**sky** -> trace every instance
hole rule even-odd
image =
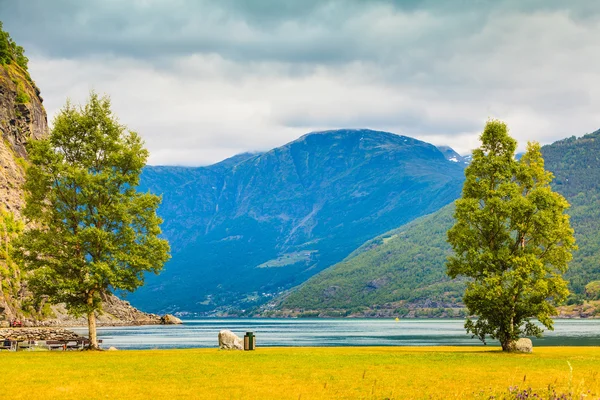
[[[31,75],[41,90],[50,121],[67,99],[84,104],[90,90],[109,95],[118,120],[142,136],[150,152],[150,165],[207,165],[241,152],[267,150],[289,142],[308,132],[340,128],[369,128],[407,135],[438,145],[449,145],[463,155],[478,146],[478,138],[488,118],[504,119],[522,151],[529,140],[544,144],[573,135],[578,136],[600,129],[600,2],[593,0],[468,0],[292,0],[0,0],[0,19],[15,41],[25,48]]]

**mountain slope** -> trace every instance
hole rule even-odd
[[[408,311],[405,306],[409,304],[424,307],[449,307],[459,302],[464,288],[460,283],[452,282],[446,275],[443,266],[451,250],[445,239],[445,233],[453,222],[452,214],[455,207],[451,204],[431,215],[423,217],[369,241],[351,254],[343,261],[323,271],[286,297],[280,307],[285,310],[310,311],[318,310],[326,314],[332,311],[339,311],[362,314],[382,307],[392,313],[402,314]]]
[[[343,261],[315,276],[275,304],[285,314],[301,311],[322,313],[341,312],[363,313],[378,309],[386,309],[392,314],[408,307],[447,307],[460,301],[464,287],[460,281],[451,282],[445,274],[445,261],[452,248],[446,243],[446,233],[453,223],[453,206],[449,205],[431,215],[422,218],[367,242]],[[555,174],[553,188],[565,196],[572,205],[569,212],[579,248],[574,257],[566,276],[570,281],[571,290],[582,295],[587,284],[600,278],[600,130],[577,139],[573,137],[542,147],[546,168]]]
[[[571,208],[568,212],[571,217],[571,224],[575,231],[577,243],[579,250],[574,253],[574,257],[567,275],[570,281],[572,290],[579,294],[583,294],[588,283],[595,280],[600,280],[600,129],[593,133],[585,135],[579,138],[572,137],[542,148],[546,163],[546,168],[554,173],[555,177],[553,187],[567,198],[571,204]]]
[[[281,291],[301,283],[321,270],[339,261],[366,240],[420,216],[435,211],[457,197],[462,183],[464,166],[447,160],[435,146],[410,138],[389,133],[367,130],[338,130],[308,134],[291,143],[262,154],[249,154],[204,168],[149,167],[144,171],[141,188],[163,195],[163,203],[159,211],[164,220],[163,231],[172,244],[173,258],[159,277],[148,277],[146,286],[129,297],[133,304],[156,311],[211,312],[233,305],[244,310],[268,300]]]

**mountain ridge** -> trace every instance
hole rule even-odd
[[[159,212],[165,221],[162,230],[173,246],[173,259],[166,267],[162,277],[148,277],[148,288],[129,296],[132,303],[144,308],[158,292],[163,300],[155,311],[182,312],[213,312],[231,305],[247,311],[344,257],[368,235],[381,233],[391,227],[436,210],[458,196],[462,182],[463,167],[447,160],[435,146],[419,140],[387,132],[362,129],[343,129],[309,133],[289,143],[263,153],[238,155],[211,166],[190,168],[148,167],[144,171],[140,188],[163,194],[163,204]],[[168,300],[173,294],[173,288],[185,293]],[[227,279],[219,274],[234,274]]]

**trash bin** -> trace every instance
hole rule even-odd
[[[244,350],[248,351],[249,350],[255,350],[256,341],[256,337],[255,337],[253,332],[246,332],[245,336],[244,337]]]

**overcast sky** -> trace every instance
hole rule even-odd
[[[290,141],[310,131],[339,128],[373,128],[415,137],[437,145],[448,144],[462,154],[477,146],[477,138],[489,116],[505,120],[523,149],[527,140],[537,140],[544,144],[572,135],[577,136],[600,129],[600,2],[593,0],[422,1],[362,0],[203,0],[0,0],[0,19],[13,38],[27,50],[30,72],[41,90],[50,120],[67,98],[84,103],[90,89],[111,95],[114,111],[123,123],[143,136],[151,153],[150,164],[205,165],[243,151],[267,150]]]

